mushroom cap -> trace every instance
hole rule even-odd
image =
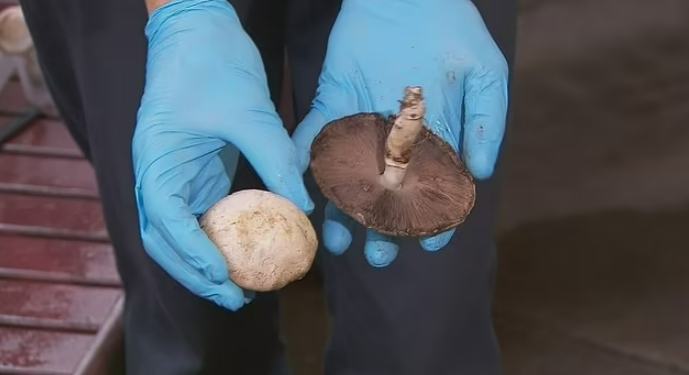
[[[250,290],[261,292],[277,290],[292,282],[302,278],[310,269],[314,260],[318,243],[315,231],[308,218],[295,204],[280,196],[264,190],[247,189],[236,192],[222,199],[208,210],[200,219],[200,226],[225,257],[231,280],[240,287]]]
[[[472,177],[459,158],[453,147],[423,126],[411,150],[410,159],[402,185],[396,189],[390,189],[381,184],[381,176],[385,168],[384,154],[386,138],[392,126],[392,121],[376,113],[360,113],[333,121],[326,125],[312,143],[310,166],[314,179],[324,195],[336,206],[363,226],[386,235],[416,237],[430,236],[456,227],[464,221],[473,207],[475,199],[475,187]]]

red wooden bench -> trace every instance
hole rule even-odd
[[[120,321],[123,299],[112,250],[108,240],[93,172],[89,163],[84,159],[62,123],[57,117],[46,116],[30,110],[31,106],[25,101],[17,82],[12,82],[0,95],[0,133],[14,128],[20,130],[0,147],[0,374],[58,375],[63,374],[107,374],[108,359],[120,343]]]

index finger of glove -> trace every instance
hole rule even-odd
[[[487,179],[493,174],[494,167],[497,160],[505,129],[505,125],[508,106],[508,88],[507,67],[503,68],[483,68],[472,71],[466,77],[464,102],[465,106],[465,116],[463,149],[464,159],[469,170],[476,179]]]
[[[225,308],[235,311],[242,307],[247,301],[242,290],[228,279],[226,279],[221,283],[214,283],[210,281],[196,269],[188,264],[173,250],[168,245],[161,234],[154,228],[149,228],[142,233],[142,239],[148,254],[156,263],[172,277],[191,292],[196,295],[209,300]]]

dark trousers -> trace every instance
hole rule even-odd
[[[133,375],[236,374],[258,375],[286,373],[285,349],[280,337],[278,298],[274,293],[263,294],[236,314],[226,311],[189,293],[158,267],[143,250],[138,228],[131,155],[131,141],[143,85],[147,44],[143,32],[147,17],[144,0],[21,0],[52,95],[71,132],[95,168],[104,209],[126,294],[125,323],[126,372]],[[499,354],[491,319],[496,254],[493,239],[499,169],[495,177],[478,185],[478,201],[468,221],[461,226],[449,247],[437,253],[425,253],[415,241],[403,241],[398,259],[388,269],[374,269],[364,262],[362,230],[351,249],[343,257],[324,256],[323,263],[329,308],[333,318],[333,335],[327,351],[327,375],[491,375],[499,373]],[[281,91],[283,52],[287,48],[293,84],[294,109],[298,120],[306,114],[314,94],[330,29],[339,9],[339,0],[236,0],[234,4],[246,28],[263,55],[274,101]],[[511,63],[514,52],[516,0],[475,0],[495,38]],[[249,167],[242,162],[234,189],[262,186]],[[323,200],[315,188],[311,190],[319,207],[314,215],[316,229],[321,227]]]

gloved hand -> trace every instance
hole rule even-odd
[[[154,11],[146,27],[149,45],[145,87],[133,140],[133,157],[141,234],[146,251],[166,272],[192,292],[230,310],[237,310],[246,302],[243,291],[229,280],[227,266],[219,251],[200,228],[197,219],[229,192],[239,151],[245,155],[269,190],[289,199],[307,213],[314,209],[299,170],[294,146],[270,99],[267,81],[259,52],[243,29],[233,8],[224,0],[176,0]],[[237,147],[220,154],[229,144]]]
[[[388,115],[396,114],[406,86],[419,86],[423,87],[427,110],[427,126],[461,152],[464,161],[475,178],[484,179],[492,175],[504,132],[508,102],[508,67],[505,59],[489,33],[478,11],[469,0],[400,0],[392,1],[344,0],[339,16],[331,32],[327,53],[316,96],[311,111],[295,131],[293,138],[299,152],[301,171],[308,168],[311,142],[327,122],[359,112],[378,112]],[[329,203],[326,208],[322,242],[332,253],[340,254],[350,246],[356,222]],[[379,267],[388,265],[396,258],[398,247],[393,239],[369,230],[364,251],[370,264]],[[436,251],[447,245],[455,231],[451,231],[421,240],[421,246],[428,251]]]

